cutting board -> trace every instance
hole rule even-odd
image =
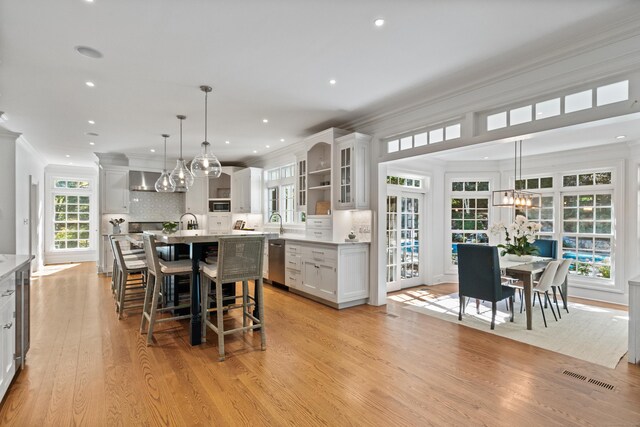
[[[315,214],[318,215],[328,215],[331,208],[331,202],[329,201],[317,201],[316,204]]]

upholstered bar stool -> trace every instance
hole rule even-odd
[[[218,339],[219,361],[225,361],[224,336],[236,332],[260,329],[261,339],[261,350],[266,350],[266,337],[264,323],[264,306],[262,273],[264,236],[225,236],[219,238],[217,265],[200,262],[201,274],[201,286],[202,338],[205,342],[207,326],[217,333]],[[225,310],[229,311],[242,308],[242,327],[225,330],[223,316]],[[222,288],[224,283],[234,283],[242,281],[242,294],[224,298]],[[248,280],[254,281],[254,295],[249,294]],[[215,324],[208,319],[211,312],[215,312],[217,319]],[[209,308],[212,295],[215,298],[215,308]],[[258,318],[251,314],[256,305],[258,309]],[[213,294],[210,293],[212,283],[215,288]],[[235,303],[241,298],[241,304]],[[248,325],[249,319],[252,324]]]
[[[147,269],[147,264],[146,260],[137,258],[133,259],[130,257],[126,259],[121,248],[120,243],[117,239],[113,239],[114,255],[115,253],[114,262],[117,266],[116,273],[116,309],[118,313],[118,319],[121,319],[124,311],[142,306],[140,305],[130,305],[130,303],[142,300],[140,293],[134,291],[142,290],[146,287]]]
[[[143,311],[140,328],[140,333],[144,333],[145,327],[145,321],[148,321],[147,336],[147,345],[153,344],[153,331],[156,323],[185,319],[191,318],[191,314],[181,315],[176,315],[169,317],[157,318],[158,313],[162,313],[172,310],[177,310],[186,308],[190,308],[190,301],[172,306],[164,306],[167,300],[163,291],[163,285],[165,277],[182,275],[188,276],[191,281],[192,268],[192,264],[191,260],[168,261],[160,260],[157,253],[155,238],[152,235],[143,235],[144,245],[144,249],[147,257],[148,271],[148,282],[143,305]]]

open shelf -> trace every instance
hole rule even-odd
[[[331,173],[331,167],[323,169],[312,171],[308,171],[309,176],[310,175],[321,174],[327,174]]]
[[[327,185],[325,185],[319,186],[309,187],[308,190],[322,190],[329,189],[331,188],[331,184]]]

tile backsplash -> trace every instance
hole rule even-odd
[[[129,221],[154,221],[177,220],[185,210],[184,193],[136,192],[131,191],[130,194],[130,202]]]

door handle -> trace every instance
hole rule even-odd
[[[5,329],[9,329],[13,326],[13,322],[10,322],[6,324],[2,327]]]
[[[5,293],[0,296],[4,297],[12,295],[15,291],[16,290],[7,290],[6,293]]]

